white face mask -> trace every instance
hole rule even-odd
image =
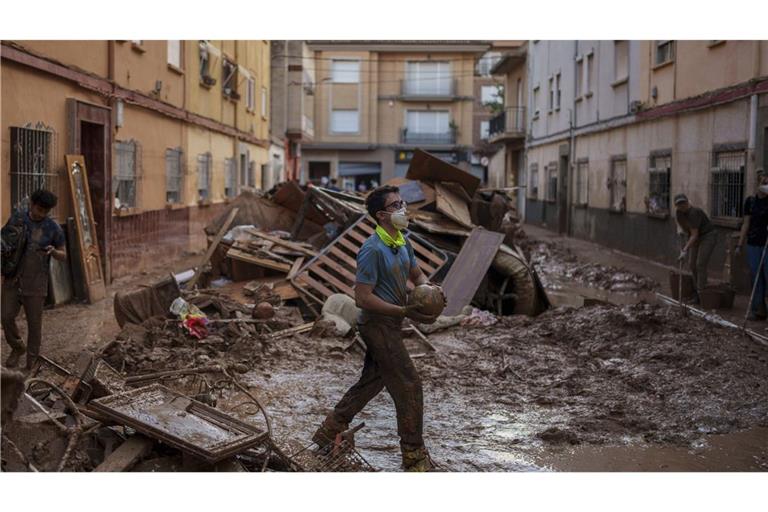
[[[768,184],[764,184],[766,185],[760,185],[758,188],[759,191],[765,194],[768,194]]]
[[[390,216],[392,224],[396,229],[400,230],[407,229],[409,222],[406,209],[403,208],[392,213],[387,212]]]

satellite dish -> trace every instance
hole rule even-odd
[[[483,156],[480,161],[480,163],[482,166],[487,167],[489,164],[489,158],[485,156]]]

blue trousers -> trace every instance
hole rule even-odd
[[[763,263],[762,269],[759,268],[764,246],[748,245],[746,247],[746,253],[750,269],[751,281],[752,286],[755,286],[755,279],[757,279],[754,296],[751,305],[751,311],[756,314],[760,313],[765,314],[765,305],[766,283],[768,283],[768,254],[766,254],[766,259]]]

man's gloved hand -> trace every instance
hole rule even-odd
[[[684,260],[687,256],[688,253],[687,250],[681,250],[680,254],[678,258],[678,261],[680,261]]]
[[[413,305],[403,306],[404,316],[418,323],[427,324],[432,324],[437,320],[438,316],[432,316],[426,315],[418,311],[419,306],[416,304],[411,304]]]

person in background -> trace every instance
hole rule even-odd
[[[335,177],[330,180],[330,186],[327,188],[330,190],[340,192],[341,190],[338,186],[338,181]]]
[[[700,302],[699,296],[707,284],[708,265],[717,241],[717,232],[705,212],[700,208],[691,205],[686,195],[681,193],[675,196],[674,203],[676,210],[676,218],[678,226],[688,237],[686,242],[677,260],[681,261],[690,256],[690,269],[693,277],[696,294],[693,300],[694,305]]]
[[[42,336],[42,315],[45,299],[48,293],[49,270],[51,256],[61,261],[66,261],[65,240],[63,230],[48,214],[57,204],[57,196],[48,190],[41,189],[32,193],[30,210],[16,210],[3,229],[11,225],[22,223],[26,224],[26,246],[18,266],[13,275],[3,276],[1,304],[2,316],[2,325],[6,340],[12,349],[11,353],[6,362],[7,367],[16,367],[22,356],[27,353],[27,370],[31,369],[39,354]],[[16,319],[23,305],[27,322],[27,343],[26,348],[20,335]]]
[[[768,236],[768,176],[763,169],[757,169],[757,190],[756,194],[747,198],[744,204],[744,216],[735,253],[739,255],[746,239],[746,256],[750,268],[751,284],[755,291],[750,307],[750,313],[747,320],[765,320],[768,316],[765,303],[766,287],[768,280],[768,265],[764,264],[759,268]]]

